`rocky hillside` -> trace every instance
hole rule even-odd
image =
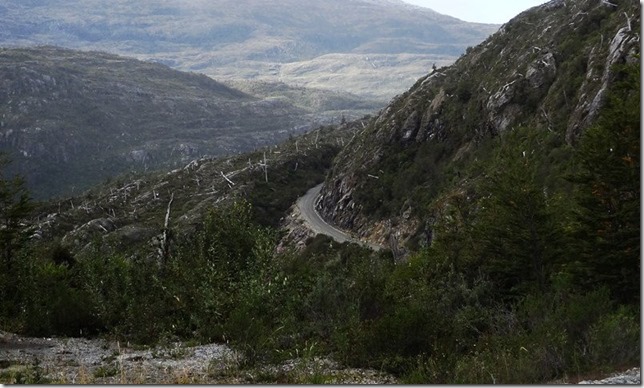
[[[24,175],[34,196],[40,198],[77,193],[112,176],[133,170],[140,171],[172,167],[206,155],[218,156],[248,151],[262,145],[271,144],[309,128],[312,123],[370,111],[375,107],[349,96],[334,105],[292,105],[287,99],[274,96],[255,97],[217,82],[206,76],[179,72],[162,65],[96,52],[81,52],[49,47],[30,49],[0,49],[0,151],[7,152],[13,161],[12,170]],[[301,101],[310,94],[308,90],[298,90]]]
[[[464,22],[429,10],[410,6],[400,1],[330,0],[319,2],[304,2],[296,0],[265,1],[245,0],[195,1],[167,0],[137,3],[123,0],[96,0],[80,3],[72,0],[34,1],[10,0],[0,3],[0,15],[5,22],[0,27],[0,46],[49,44],[77,49],[100,50],[164,63],[180,70],[201,72],[218,79],[255,79],[346,91],[387,100],[409,87],[435,63],[439,66],[452,62],[468,47],[480,42],[496,30],[498,26]]]
[[[554,0],[517,16],[481,44],[471,49],[452,66],[441,68],[423,77],[408,91],[397,98],[354,139],[335,160],[333,173],[327,178],[320,210],[325,217],[343,228],[352,230],[379,242],[387,242],[392,233],[404,240],[430,228],[432,210],[430,205],[440,193],[466,186],[475,176],[466,176],[467,164],[490,154],[489,139],[521,127],[530,127],[551,132],[556,139],[548,152],[575,144],[586,127],[593,123],[612,86],[614,65],[638,61],[639,47],[640,4],[634,1]]]
[[[165,218],[169,214],[169,226],[177,237],[189,233],[201,224],[209,208],[229,203],[238,198],[244,198],[254,206],[254,218],[262,224],[276,227],[290,206],[311,187],[322,182],[333,158],[354,133],[366,123],[366,119],[338,126],[321,127],[304,135],[296,136],[276,146],[268,146],[255,151],[225,158],[197,158],[169,172],[128,174],[114,179],[110,182],[93,188],[82,195],[49,201],[38,207],[31,223],[32,240],[46,243],[56,240],[76,254],[93,252],[97,241],[102,242],[105,249],[123,254],[134,253],[155,255],[161,241]]]

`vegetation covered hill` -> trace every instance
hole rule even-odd
[[[499,26],[468,23],[424,9],[393,1],[331,0],[320,2],[304,2],[295,0],[263,1],[246,0],[192,1],[168,0],[138,3],[126,1],[98,0],[81,3],[69,0],[57,0],[44,2],[11,0],[0,5],[0,14],[5,22],[0,29],[0,46],[17,45],[50,44],[76,49],[105,51],[164,63],[180,70],[201,72],[218,79],[255,79],[351,92],[386,102],[394,95],[405,90],[435,63],[439,66],[453,62],[466,48],[481,42]]]
[[[307,129],[314,123],[340,119],[344,113],[350,117],[376,108],[368,103],[358,103],[349,96],[333,105],[293,105],[287,99],[270,96],[258,98],[221,84],[203,75],[178,72],[162,65],[96,52],[82,52],[49,47],[27,49],[0,49],[0,70],[2,86],[0,94],[0,151],[6,152],[13,161],[12,170],[24,176],[33,195],[40,198],[77,193],[112,176],[126,172],[173,168],[205,155],[227,155],[251,150],[262,145],[271,144]],[[301,88],[298,92],[301,101],[313,93]]]

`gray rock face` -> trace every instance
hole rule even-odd
[[[487,105],[489,122],[500,132],[505,131],[515,119],[514,114],[516,111],[511,103],[519,98],[519,92],[525,80],[522,75],[517,75],[513,80],[500,87],[500,89],[493,95],[489,98]]]
[[[579,102],[569,123],[566,134],[566,138],[569,143],[573,143],[583,130],[589,126],[596,117],[606,97],[606,93],[610,85],[612,74],[612,69],[615,64],[625,61],[630,61],[634,56],[632,52],[634,44],[639,44],[639,36],[632,34],[631,19],[627,17],[627,25],[617,31],[610,43],[607,56],[598,56],[593,49],[589,60],[589,64],[602,63],[604,71],[601,75],[594,71],[592,66],[590,66],[581,89],[590,91],[581,95]],[[593,94],[591,85],[596,82],[600,80],[600,87]]]
[[[353,188],[351,182],[355,180],[345,176],[345,179],[339,179],[335,181],[335,186],[334,190],[323,192],[316,207],[322,216],[328,220],[332,220],[335,224],[344,229],[351,229],[354,227],[355,213],[355,203],[352,196]]]
[[[407,119],[404,124],[402,128],[402,134],[403,132],[402,141],[409,141],[415,139],[416,136],[420,127],[420,119],[419,115],[417,111],[413,111],[413,112]]]
[[[551,52],[547,52],[529,66],[525,77],[533,88],[540,88],[551,83],[556,76],[557,69],[555,57]]]

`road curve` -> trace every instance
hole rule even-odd
[[[300,211],[301,217],[305,222],[310,230],[318,234],[323,234],[328,236],[341,243],[348,242],[353,242],[377,251],[381,250],[383,247],[370,243],[361,241],[327,223],[319,214],[315,208],[315,202],[322,188],[323,184],[321,184],[312,188],[303,196],[297,200],[297,205]]]

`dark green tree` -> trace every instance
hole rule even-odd
[[[615,66],[615,78],[611,92],[596,124],[583,134],[576,157],[578,172],[571,180],[577,184],[576,196],[577,207],[572,227],[574,240],[571,246],[577,259],[571,263],[578,283],[591,289],[604,285],[610,288],[613,297],[622,302],[634,303],[639,302],[640,264],[640,72],[639,63]]]
[[[484,271],[488,274],[501,293],[507,296],[520,296],[532,289],[543,291],[547,285],[550,272],[557,257],[558,244],[561,234],[549,205],[553,195],[544,184],[542,161],[544,137],[549,135],[544,133],[526,129],[520,129],[502,136],[497,154],[493,157],[479,187],[480,207],[477,226],[477,237],[480,244],[480,257]]]
[[[7,273],[11,273],[16,250],[24,244],[27,237],[25,229],[21,223],[28,214],[32,208],[32,204],[28,190],[26,189],[24,180],[21,176],[5,177],[4,171],[9,162],[6,157],[0,155],[0,252],[3,268]]]
[[[23,179],[19,177],[7,178],[4,173],[6,167],[9,162],[7,158],[0,154],[0,324],[6,321],[13,321],[19,310],[18,306],[20,297],[19,292],[21,277],[21,271],[16,262],[20,256],[19,251],[24,245],[28,236],[25,229],[21,224],[23,220],[30,210],[31,206],[29,195],[25,187]]]

